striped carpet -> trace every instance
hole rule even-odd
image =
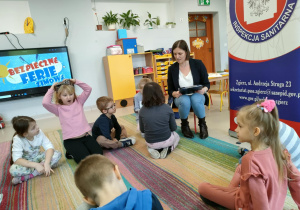
[[[197,137],[192,140],[184,138],[178,129],[181,139],[177,148],[165,159],[154,160],[148,154],[145,141],[136,130],[135,116],[131,115],[118,118],[119,123],[125,126],[129,135],[134,135],[138,142],[132,147],[115,150],[105,151],[104,155],[118,165],[123,177],[125,183],[128,188],[132,186],[140,190],[148,188],[157,195],[165,209],[213,209],[204,204],[198,196],[197,189],[198,184],[203,181],[223,186],[227,186],[231,179],[238,161],[237,146],[210,137],[205,140],[201,140]],[[0,143],[0,163],[2,166],[0,170],[0,193],[3,193],[3,200],[0,205],[0,209],[75,209],[82,201],[82,195],[77,189],[74,182],[73,174],[77,164],[72,160],[66,160],[63,156],[60,161],[60,165],[50,177],[40,176],[23,183],[16,186],[10,185],[11,177],[8,171],[9,167],[10,149],[10,142]],[[60,131],[47,132],[47,135],[56,148],[64,153],[62,144]],[[297,208],[289,194],[285,204],[285,209],[295,209]]]

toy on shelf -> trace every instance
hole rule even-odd
[[[1,116],[0,117],[0,129],[5,128],[5,124]]]

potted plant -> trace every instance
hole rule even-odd
[[[119,22],[123,27],[123,28],[127,28],[130,29],[130,26],[139,26],[140,24],[140,20],[138,18],[140,17],[136,14],[133,14],[131,10],[129,10],[125,13],[120,14],[121,19],[120,17]]]
[[[176,24],[175,22],[166,22],[167,29],[168,28],[174,28]]]
[[[96,30],[102,30],[102,26],[99,21],[96,8],[95,7],[91,9],[93,10],[97,20]]]
[[[117,13],[113,14],[111,10],[108,14],[108,12],[106,12],[106,16],[105,14],[102,18],[103,19],[105,24],[108,28],[110,30],[115,30],[116,26],[116,25],[118,22]]]
[[[157,27],[161,26],[160,25],[160,17],[158,16],[157,15],[156,22]]]
[[[153,25],[156,25],[157,18],[152,18],[151,14],[148,12],[147,11],[148,15],[148,19],[145,20],[144,24],[145,26],[148,25],[148,28],[151,29],[153,28]]]

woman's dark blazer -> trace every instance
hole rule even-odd
[[[205,66],[201,60],[193,59],[189,59],[189,62],[193,79],[194,85],[202,85],[208,88],[209,90],[210,86],[210,83],[208,79],[208,76],[207,71]],[[179,63],[175,62],[177,63],[172,64],[168,69],[168,81],[167,79],[168,85],[168,92],[170,97],[173,97],[172,94],[174,91],[178,91],[179,87],[180,89],[179,82]],[[205,105],[208,105],[209,100],[207,95],[206,93],[204,94],[205,98]]]

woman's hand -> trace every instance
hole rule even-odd
[[[182,94],[178,91],[174,91],[172,94],[173,97],[175,98],[179,98]]]
[[[208,90],[208,88],[207,87],[203,87],[201,90],[195,91],[198,93],[204,95]]]
[[[50,176],[51,172],[53,172],[54,174],[54,172],[51,168],[50,164],[48,163],[44,163],[44,167],[45,173],[46,176]]]

